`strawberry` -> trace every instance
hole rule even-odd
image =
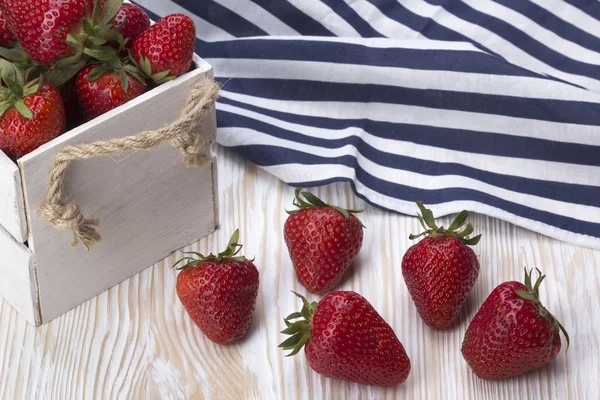
[[[144,80],[133,66],[127,65],[119,69],[113,69],[107,66],[102,65],[90,65],[81,70],[76,77],[75,90],[85,119],[90,120],[107,112],[125,103],[147,91],[147,87]]]
[[[284,225],[284,237],[299,283],[312,293],[319,294],[332,290],[339,282],[361,248],[363,239],[363,228],[361,223],[353,214],[364,210],[348,210],[327,204],[311,193],[298,188],[295,192],[294,205],[299,209],[287,212],[290,214]]]
[[[219,344],[229,344],[242,338],[248,329],[256,303],[259,285],[259,273],[253,262],[238,254],[242,247],[238,242],[240,230],[236,230],[230,240],[226,250],[216,255],[211,254],[207,256],[197,253],[187,253],[196,255],[198,259],[187,257],[176,264],[185,263],[181,268],[182,272],[177,276],[176,290],[179,298],[187,312],[193,321],[209,339]]]
[[[24,49],[34,61],[46,67],[56,69],[48,80],[58,87],[70,79],[89,61],[94,60],[105,61],[106,57],[110,56],[110,52],[105,45],[108,41],[124,42],[122,35],[116,30],[111,28],[114,17],[123,3],[123,0],[71,0],[67,1],[45,0],[0,0],[0,9]]]
[[[51,66],[59,60],[74,54],[74,49],[66,43],[67,34],[81,31],[82,20],[90,16],[92,12],[93,4],[91,0],[76,0],[67,2],[44,0],[32,0],[28,1],[18,0],[1,0],[0,8],[9,24],[13,29],[19,41],[35,61],[46,66]]]
[[[327,295],[319,302],[309,303],[307,299],[295,293],[304,303],[302,311],[291,314],[284,320],[287,327],[282,333],[292,336],[279,345],[284,350],[292,350],[288,357],[297,354],[303,346],[308,363],[314,371],[327,377],[346,380],[362,384],[389,387],[403,383],[408,377],[410,370],[410,361],[402,345],[392,329],[365,298],[355,292],[347,291],[336,291]]]
[[[141,35],[150,25],[150,19],[146,12],[139,6],[129,3],[124,3],[115,16],[112,27],[116,29],[120,29],[120,32],[124,39],[125,47],[129,49],[133,46],[135,39]]]
[[[19,82],[4,78],[8,87],[0,87],[0,149],[13,159],[19,158],[32,151],[63,133],[65,129],[65,111],[61,97],[55,87],[38,79],[25,85]]]
[[[479,263],[474,251],[467,245],[474,245],[479,242],[481,235],[472,238],[468,237],[474,230],[470,223],[463,229],[468,215],[468,211],[462,211],[447,229],[436,226],[432,211],[425,208],[422,202],[416,202],[422,214],[417,217],[426,231],[418,235],[410,235],[411,240],[425,235],[427,237],[409,248],[402,259],[402,272],[406,285],[420,315],[426,324],[436,329],[443,329],[449,327],[459,314],[461,308],[478,277],[479,271]]]
[[[188,72],[191,68],[196,36],[195,23],[187,16],[183,14],[172,14],[161,19],[149,28],[136,39],[133,45],[133,58],[144,74],[159,84],[163,83]]]
[[[8,24],[2,12],[0,10],[0,47],[6,47],[16,42],[16,38],[12,32],[9,28]]]
[[[539,277],[532,287],[532,271],[525,270],[525,284],[514,281],[502,283],[494,289],[482,305],[467,329],[461,349],[463,356],[476,375],[483,379],[498,380],[520,375],[542,367],[557,357],[561,347],[560,330],[564,335],[569,348],[569,336],[564,328],[541,303],[539,299],[539,287],[545,276],[538,270]]]

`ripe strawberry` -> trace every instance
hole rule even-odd
[[[411,240],[426,235],[427,237],[407,250],[402,261],[402,272],[406,285],[420,315],[427,325],[437,329],[444,329],[451,325],[459,314],[460,310],[475,282],[479,273],[479,263],[475,254],[468,245],[474,245],[478,243],[481,235],[471,238],[467,237],[474,231],[470,223],[462,230],[468,216],[468,211],[462,211],[446,230],[436,225],[431,210],[425,208],[422,202],[416,202],[423,215],[418,216],[419,220],[426,231],[418,235],[410,235]]]
[[[195,23],[187,16],[183,14],[172,14],[161,19],[149,28],[136,39],[133,46],[133,57],[144,74],[159,84],[163,83],[188,72],[191,67],[196,36]]]
[[[299,282],[311,293],[320,294],[331,290],[339,283],[345,272],[351,264],[362,246],[363,234],[363,228],[360,221],[353,214],[364,210],[348,210],[335,206],[328,205],[308,191],[302,191],[299,187],[295,192],[294,204],[299,210],[287,211],[290,215],[284,225],[284,237]]]
[[[545,276],[538,270],[539,277],[532,287],[532,270],[528,273],[525,268],[525,284],[513,281],[503,283],[494,289],[482,305],[467,329],[461,349],[463,355],[475,374],[483,379],[498,380],[520,375],[542,367],[557,357],[561,347],[560,331],[564,333],[568,349],[569,343],[569,336],[564,328],[541,303],[539,299],[539,287]]]
[[[89,0],[77,0],[66,2],[39,0],[24,1],[20,0],[1,0],[0,9],[24,48],[36,62],[50,67],[59,60],[74,54],[75,50],[67,44],[66,38],[69,33],[78,33],[81,29],[81,21],[91,15],[93,3]],[[52,18],[48,19],[47,14]]]
[[[104,65],[90,65],[81,70],[76,77],[75,90],[85,119],[90,120],[99,116],[137,97],[147,91],[147,87],[144,80],[136,71],[135,67],[127,65],[120,69],[116,70]]]
[[[123,44],[123,36],[116,30],[111,28],[112,22],[124,0],[72,0],[68,1],[42,0],[0,0],[0,9],[21,45],[34,61],[52,70],[48,80],[58,87],[73,77],[90,60],[106,61],[115,50],[106,48],[106,43],[113,41]]]
[[[125,41],[125,47],[129,49],[132,48],[135,39],[141,35],[150,25],[150,19],[146,12],[139,6],[129,3],[124,3],[115,16],[112,27],[120,30],[121,33]]]
[[[365,298],[355,292],[347,291],[336,291],[327,295],[318,303],[309,303],[305,297],[295,293],[304,303],[302,311],[291,314],[285,320],[287,328],[281,332],[292,336],[279,345],[284,350],[293,350],[288,356],[296,355],[303,346],[308,363],[314,371],[327,377],[346,380],[362,384],[389,387],[403,383],[408,377],[410,370],[410,361],[402,345],[392,329]],[[292,323],[291,320],[303,318]]]
[[[2,12],[0,10],[0,47],[7,47],[16,42],[16,38],[9,28],[8,24]]]
[[[23,86],[19,83],[5,78],[8,87],[0,87],[0,149],[13,159],[17,159],[34,150],[63,133],[65,129],[65,112],[62,100],[57,90],[51,85],[39,79]]]
[[[210,340],[220,344],[226,344],[234,342],[242,338],[248,329],[256,303],[259,285],[259,274],[255,265],[244,257],[238,255],[243,245],[238,244],[239,229],[232,236],[226,250],[216,255],[211,254],[207,256],[194,252],[198,259],[187,257],[179,262],[186,262],[177,278],[176,288],[178,296],[187,312],[194,322]]]

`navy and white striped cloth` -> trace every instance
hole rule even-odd
[[[214,66],[216,77],[225,83],[218,105],[218,141],[288,183],[306,187],[338,181],[351,181],[358,195],[376,206],[414,216],[416,200],[423,200],[439,216],[466,209],[507,220],[515,224],[575,244],[600,248],[600,1],[594,0],[351,0],[141,0],[155,17],[181,11],[194,17],[198,32],[198,53]]]

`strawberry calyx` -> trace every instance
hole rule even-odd
[[[43,66],[35,62],[25,51],[19,42],[16,42],[9,47],[0,47],[0,59],[3,63],[2,70],[4,66],[10,64],[10,68],[25,71],[25,75],[30,77],[35,74],[39,76],[45,69]]]
[[[409,239],[413,240],[423,236],[434,237],[441,237],[448,236],[457,238],[464,244],[473,246],[480,242],[481,234],[473,237],[468,237],[473,233],[474,229],[471,223],[469,223],[465,226],[468,215],[468,211],[464,210],[458,214],[448,228],[444,228],[443,226],[438,227],[435,222],[433,214],[431,210],[426,208],[421,200],[416,202],[421,212],[417,214],[419,221],[425,230],[418,235],[410,234]]]
[[[182,252],[183,254],[192,255],[195,257],[184,257],[172,266],[179,270],[180,270],[194,266],[203,261],[212,261],[217,263],[221,263],[227,261],[235,261],[242,262],[246,260],[245,256],[238,255],[244,245],[238,243],[239,239],[239,229],[237,229],[231,237],[225,250],[215,255],[212,253],[206,256],[198,252]]]
[[[103,6],[103,0],[95,0],[92,17],[83,19],[81,23],[81,33],[71,33],[66,36],[66,43],[74,48],[74,54],[58,61],[48,72],[48,80],[57,87],[62,85],[72,78],[89,62],[101,61],[110,65],[119,58],[119,53],[125,46],[124,36],[120,32],[120,28],[113,28],[112,24],[117,13],[123,4],[123,0],[107,0]],[[111,48],[108,43],[119,43],[119,49]],[[113,65],[116,69],[119,66]]]
[[[21,115],[28,119],[33,119],[33,111],[27,107],[24,102],[25,97],[35,94],[44,86],[44,81],[42,76],[25,83],[26,78],[21,71],[17,69],[7,72],[1,62],[6,60],[0,60],[0,79],[6,86],[0,86],[0,117],[13,106],[17,109]]]
[[[292,351],[285,356],[288,357],[293,356],[299,352],[309,339],[312,325],[312,319],[317,307],[318,302],[310,302],[303,296],[293,291],[291,292],[303,301],[303,307],[300,312],[295,312],[286,317],[284,321],[286,328],[280,332],[286,335],[292,335],[281,343],[278,347],[282,348],[283,351],[290,350]],[[291,322],[296,319],[297,321]]]
[[[177,76],[173,75],[169,75],[171,70],[167,70],[157,73],[153,73],[151,63],[149,59],[144,56],[140,56],[140,62],[138,63],[130,49],[129,54],[130,61],[143,73],[146,78],[153,80],[157,85],[160,85],[175,79]]]
[[[118,75],[122,87],[125,92],[127,92],[129,88],[129,81],[128,77],[130,76],[137,80],[144,85],[146,85],[146,81],[135,66],[125,63],[114,63],[111,65],[104,63],[99,63],[93,68],[92,68],[87,77],[87,80],[91,82],[96,80],[105,74],[112,73]]]
[[[532,278],[533,268],[528,273],[527,268],[524,268],[525,274],[525,278],[524,283],[528,291],[520,290],[515,290],[515,293],[520,297],[526,300],[533,302],[536,306],[540,315],[551,323],[553,326],[561,331],[565,337],[567,344],[567,351],[570,344],[570,339],[566,330],[563,326],[542,304],[539,299],[539,288],[546,275],[543,275],[541,271],[537,268],[538,278],[532,287]]]
[[[305,209],[316,208],[331,208],[336,210],[342,214],[346,219],[349,218],[350,214],[362,213],[365,209],[345,209],[341,207],[332,205],[326,203],[316,196],[310,192],[306,191],[301,188],[295,188],[295,198],[292,204],[298,209],[294,210],[285,210],[290,215]]]

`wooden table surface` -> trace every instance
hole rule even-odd
[[[188,318],[175,293],[176,271],[171,267],[177,256],[171,257],[46,325],[36,329],[17,314],[8,303],[0,299],[0,399],[15,399],[252,399],[502,399],[509,400],[528,399],[600,399],[600,319],[596,314],[600,308],[600,251],[572,246],[485,216],[473,216],[472,221],[483,237],[476,249],[481,263],[480,275],[456,325],[445,331],[435,331],[425,326],[418,315],[402,278],[400,259],[411,243],[407,235],[419,229],[417,219],[368,208],[361,218],[366,227],[363,249],[340,289],[354,290],[366,297],[393,328],[411,359],[413,369],[405,384],[389,389],[369,387],[320,377],[309,368],[302,353],[286,359],[276,345],[282,341],[283,317],[299,309],[299,303],[289,290],[307,293],[296,281],[283,239],[284,207],[291,204],[294,190],[225,149],[219,149],[220,210],[221,228],[213,235],[191,246],[187,250],[206,252],[222,249],[235,228],[239,227],[246,256],[255,256],[261,279],[257,307],[250,330],[243,341],[235,345],[219,346],[210,342]],[[547,367],[521,377],[499,382],[482,381],[472,374],[460,352],[460,345],[468,323],[491,290],[503,281],[522,279],[524,266],[541,268],[548,276],[541,289],[542,300],[571,334],[572,346]],[[325,200],[353,207],[363,205],[353,195],[348,186],[339,184],[317,190]]]

